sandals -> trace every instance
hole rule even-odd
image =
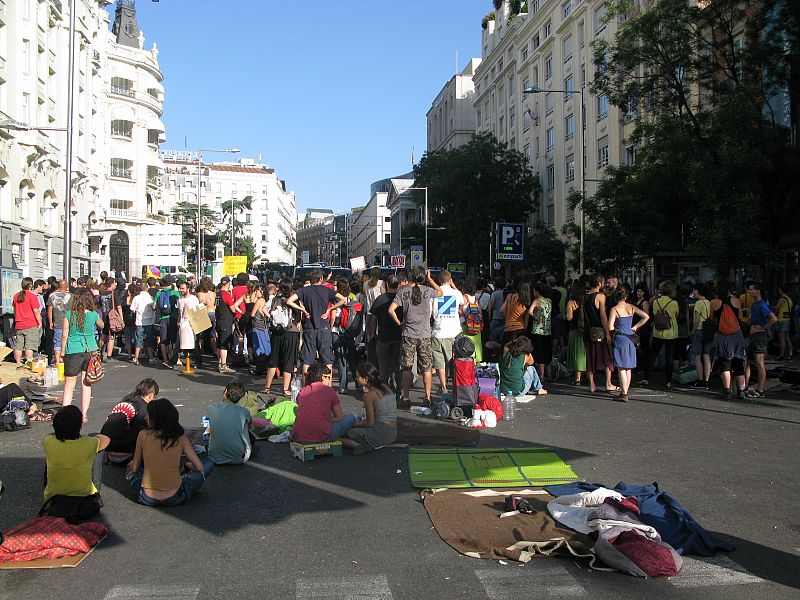
[[[53,415],[49,413],[44,412],[40,410],[36,410],[35,412],[29,415],[30,421],[35,422],[48,422],[52,421]]]
[[[763,399],[765,398],[765,394],[763,390],[752,390],[754,391],[747,392],[745,395],[746,398],[753,399]]]

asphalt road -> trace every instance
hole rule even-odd
[[[146,508],[129,501],[122,468],[105,467],[103,519],[110,525],[110,536],[76,569],[0,571],[0,600],[154,598],[176,600],[203,598],[306,598],[413,599],[427,597],[483,599],[522,598],[686,598],[723,599],[800,598],[800,511],[795,503],[800,494],[797,463],[800,428],[800,395],[754,403],[727,403],[718,395],[642,390],[625,405],[583,388],[550,384],[551,394],[519,407],[516,419],[482,433],[481,446],[551,446],[587,481],[657,483],[684,504],[705,528],[737,546],[735,552],[709,560],[688,559],[684,573],[675,578],[643,580],[621,574],[590,571],[582,561],[563,558],[536,559],[524,567],[462,557],[438,538],[408,477],[406,449],[386,449],[363,457],[322,458],[306,464],[290,457],[287,444],[258,443],[259,451],[249,465],[217,468],[196,497],[186,506],[167,509]],[[183,425],[197,427],[208,403],[219,398],[229,377],[210,372],[190,377],[158,367],[134,367],[116,360],[107,363],[107,378],[96,386],[88,430],[97,431],[111,406],[143,376],[155,376],[163,394],[179,406]],[[0,475],[8,489],[0,501],[0,529],[7,529],[33,517],[41,504],[42,437],[51,430],[48,424],[35,423],[32,430],[0,434]],[[345,409],[360,404],[353,396],[343,398]]]

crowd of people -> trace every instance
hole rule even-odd
[[[357,455],[376,450],[397,439],[397,409],[409,409],[411,385],[420,378],[424,404],[433,405],[434,383],[442,396],[452,390],[450,372],[456,339],[466,335],[474,344],[474,361],[496,363],[502,393],[547,395],[543,382],[557,378],[564,362],[575,386],[586,382],[591,393],[599,392],[599,375],[605,391],[626,402],[635,376],[641,386],[651,384],[652,372],[660,361],[666,387],[671,387],[674,369],[694,363],[697,375],[694,387],[709,388],[713,371],[719,371],[725,398],[763,398],[766,379],[766,355],[772,339],[781,359],[793,357],[798,309],[783,288],[771,307],[759,282],[748,281],[740,295],[727,285],[661,283],[652,295],[643,282],[632,285],[591,274],[559,284],[554,277],[455,281],[446,269],[434,278],[430,272],[418,267],[382,278],[379,268],[354,279],[334,279],[313,268],[304,282],[286,278],[264,284],[245,273],[218,281],[133,280],[102,274],[100,286],[89,276],[71,282],[22,279],[22,289],[14,296],[16,364],[40,351],[65,367],[63,406],[53,417],[54,434],[43,441],[48,470],[44,497],[53,512],[64,498],[95,498],[99,484],[98,454],[102,453],[110,462],[126,464],[133,499],[148,506],[184,504],[218,465],[247,462],[255,448],[255,434],[284,434],[299,442],[318,443],[340,440]],[[135,366],[147,362],[171,369],[189,360],[201,367],[211,359],[221,374],[234,374],[246,368],[253,377],[264,377],[262,392],[271,393],[276,379],[279,388],[267,406],[258,406],[244,385],[234,378],[207,412],[207,440],[189,436],[180,423],[176,406],[160,397],[156,380],[147,376],[110,412],[100,436],[80,436],[91,404],[91,362],[123,358]],[[339,399],[351,381],[362,394],[364,416],[343,413]],[[212,325],[199,328],[191,319],[200,310]],[[80,376],[81,408],[71,405]],[[748,386],[751,368],[755,367],[756,385]]]

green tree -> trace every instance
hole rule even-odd
[[[231,253],[231,240],[233,240],[233,251],[231,255],[242,256],[246,255],[254,257],[255,253],[253,240],[250,237],[250,254],[247,254],[245,246],[244,226],[244,222],[239,215],[244,211],[251,211],[253,198],[249,195],[240,200],[234,199],[223,202],[221,207],[223,216],[222,223],[223,227],[219,230],[218,235],[219,240],[225,244],[226,249],[226,253]],[[253,258],[248,258],[249,262],[252,262]]]
[[[427,187],[428,191],[429,233],[428,261],[431,265],[444,264],[449,261],[463,261],[474,267],[487,262],[489,242],[493,224],[497,222],[524,222],[530,213],[537,209],[541,187],[537,178],[533,175],[523,154],[498,141],[491,133],[476,134],[469,143],[452,150],[439,150],[426,153],[414,169],[415,187]],[[421,205],[424,199],[423,191],[414,191],[415,198]]]
[[[197,204],[193,202],[181,201],[174,206],[171,212],[171,217],[173,222],[182,226],[182,243],[185,247],[193,249],[187,255],[187,260],[189,264],[196,264],[196,258],[197,239],[198,225],[198,211]],[[206,239],[213,228],[218,223],[217,214],[204,203],[200,208],[200,214]],[[204,249],[204,254],[207,254]]]
[[[525,243],[525,258],[522,269],[536,273],[543,271],[553,274],[564,275],[566,266],[566,260],[567,242],[560,238],[552,228],[537,223],[528,233]]]
[[[409,223],[402,229],[401,236],[401,248],[406,254],[410,247],[416,245],[424,245],[424,234],[425,228],[424,223]]]
[[[777,95],[788,89],[796,106],[798,81],[788,78],[790,63],[797,55],[785,51],[787,40],[797,40],[797,4],[786,0],[715,0],[700,6],[681,0],[659,0],[646,11],[635,13],[627,0],[611,2],[610,17],[626,16],[613,41],[597,40],[593,45],[596,70],[592,92],[609,96],[609,101],[633,115],[641,115],[627,144],[639,148],[634,166],[608,167],[596,195],[584,203],[588,226],[585,239],[587,267],[619,269],[637,264],[644,255],[683,251],[708,255],[724,277],[734,266],[765,262],[800,216],[798,152],[787,127],[772,110]],[[580,203],[580,196],[573,196],[572,204]]]

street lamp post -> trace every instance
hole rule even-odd
[[[197,208],[198,212],[197,221],[198,226],[197,237],[196,275],[198,282],[201,276],[202,262],[202,243],[203,233],[201,213],[201,182],[202,160],[203,152],[234,153],[238,153],[241,151],[236,148],[222,149],[209,149],[199,148],[198,153],[197,186]]]
[[[571,90],[557,89],[543,89],[535,86],[521,90],[523,94],[555,93],[559,93],[567,95],[579,94],[580,98],[578,117],[578,128],[580,132],[581,140],[581,154],[579,162],[580,166],[580,186],[579,190],[581,195],[580,214],[579,267],[581,275],[585,272],[585,250],[584,246],[585,232],[585,216],[583,203],[585,199],[585,157],[586,149],[584,123],[584,114],[585,110],[584,101],[584,94],[582,89]]]
[[[428,267],[428,251],[428,229],[429,225],[428,202],[428,187],[409,187],[405,190],[424,190],[424,227],[425,225],[424,234],[424,258],[425,266]]]

